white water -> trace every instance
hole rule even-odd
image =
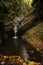
[[[12,38],[16,38],[14,39],[18,38],[17,33],[17,26],[15,24],[14,33],[15,31],[15,36]]]

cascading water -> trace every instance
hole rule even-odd
[[[15,36],[12,38],[18,38],[17,33],[17,25],[15,25],[14,32],[15,32]]]
[[[15,36],[12,38],[16,38],[15,39],[19,37],[17,35],[18,31],[18,27],[20,23],[20,19],[18,18],[17,22],[15,22],[14,33],[15,31]]]

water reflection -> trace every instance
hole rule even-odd
[[[40,52],[38,52],[34,47],[33,48],[31,44],[26,42],[26,41],[21,38],[15,38],[17,39],[11,38],[7,38],[4,43],[4,47],[3,50],[5,50],[1,53],[4,55],[9,55],[7,56],[11,55],[20,56],[26,63],[28,60],[32,60],[36,62],[37,60],[37,62],[41,62],[41,56]]]
[[[18,38],[14,39],[13,37],[12,39],[10,38],[8,39],[6,39],[4,47],[5,51],[5,53],[3,54],[10,55],[16,55],[21,56],[26,62],[30,59],[28,58],[29,56],[28,52],[27,54],[28,50],[29,49],[27,49],[24,41],[20,38],[21,39]]]
[[[24,61],[25,59],[25,62],[28,62],[29,58],[28,50],[27,50],[25,46],[22,46],[22,56]]]

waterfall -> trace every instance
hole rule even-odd
[[[17,26],[16,24],[14,28],[15,36],[12,38],[18,38],[17,34],[18,30],[17,32]]]
[[[15,31],[15,36],[12,38],[18,38],[17,34],[18,32],[18,27],[20,24],[20,18],[17,18],[19,19],[15,22],[14,33]]]

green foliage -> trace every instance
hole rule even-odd
[[[29,16],[30,11],[33,9],[33,8],[28,5],[30,4],[25,4],[23,0],[6,0],[8,1],[4,0],[1,0],[0,5],[0,21],[4,22],[4,24],[8,22],[10,23],[6,25],[9,25],[7,26],[6,26],[8,29],[8,26],[10,26],[12,27],[11,24],[14,25],[14,21],[12,21],[16,18],[14,17],[22,17],[22,14],[25,18],[25,16]],[[13,23],[13,24],[10,22],[11,20]],[[6,29],[6,28],[5,28],[5,29]]]
[[[31,5],[33,1],[34,0],[23,0],[25,4],[30,4]]]
[[[21,0],[7,0],[9,1],[4,0],[0,0],[0,22],[2,22],[6,25],[5,28],[6,29],[8,30],[9,29],[14,25],[14,23],[13,19],[20,14],[21,2]],[[12,21],[12,22],[11,23],[11,21]]]
[[[13,18],[16,16],[20,15],[18,13],[20,9],[20,1],[19,0],[16,0],[14,1],[14,0],[11,0],[6,2],[6,1],[3,1],[0,3],[0,6],[2,8],[2,10],[6,9],[4,13],[2,11],[3,15],[5,14],[8,14],[8,17]],[[7,12],[6,11],[7,10]],[[6,12],[6,13],[5,13]],[[8,13],[7,13],[8,12]]]

